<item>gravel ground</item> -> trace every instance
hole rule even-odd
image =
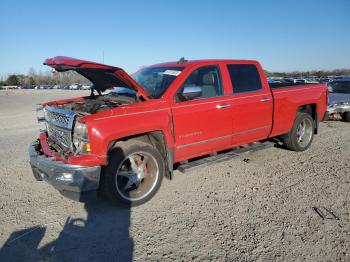
[[[34,107],[38,102],[79,95],[85,91],[30,90],[0,91],[0,195],[0,261],[143,261],[147,260],[166,261],[210,260],[245,261],[350,261],[350,123],[332,122],[321,123],[319,133],[308,152],[297,153],[277,148],[271,148],[197,170],[187,174],[176,173],[173,181],[165,180],[158,194],[148,203],[132,209],[119,208],[107,202],[97,201],[84,204],[72,201],[63,197],[49,185],[34,180],[28,163],[27,150],[29,143],[37,137],[40,127],[36,124]],[[338,219],[322,219],[312,208],[328,208]]]

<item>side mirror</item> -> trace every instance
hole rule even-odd
[[[186,100],[191,100],[202,96],[202,88],[198,86],[187,86],[186,88],[185,86],[181,94],[185,101]]]

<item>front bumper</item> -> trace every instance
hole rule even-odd
[[[79,201],[84,201],[96,196],[97,191],[99,184],[101,170],[101,166],[82,166],[66,164],[60,161],[56,161],[54,157],[47,157],[39,152],[37,147],[41,147],[36,141],[29,146],[29,152],[30,164],[32,168],[34,177],[39,181],[46,181],[59,191],[63,195],[69,198]]]

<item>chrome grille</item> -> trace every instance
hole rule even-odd
[[[45,112],[45,120],[47,124],[48,137],[62,146],[67,149],[72,149],[72,129],[75,116],[74,112],[60,109],[53,107],[47,106],[44,108]]]
[[[74,119],[74,112],[61,109],[48,106],[44,107],[45,113],[45,118],[46,122],[51,123],[57,126],[68,129],[72,129],[72,127]]]
[[[51,121],[59,124],[60,125],[64,126],[68,126],[69,122],[69,117],[60,113],[54,112],[52,112],[48,111],[48,117]]]
[[[66,148],[71,148],[72,143],[71,140],[71,131],[69,130],[65,130],[61,128],[55,126],[51,124],[48,124],[47,128],[48,134],[49,137],[60,144],[61,145]]]

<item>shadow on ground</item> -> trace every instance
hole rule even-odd
[[[129,236],[130,216],[130,209],[117,207],[105,201],[99,200],[91,203],[86,203],[85,208],[87,212],[87,219],[75,219],[68,217],[61,232],[56,239],[39,248],[39,245],[50,225],[33,227],[13,232],[2,247],[0,249],[0,261],[132,261],[133,255],[133,239]]]

